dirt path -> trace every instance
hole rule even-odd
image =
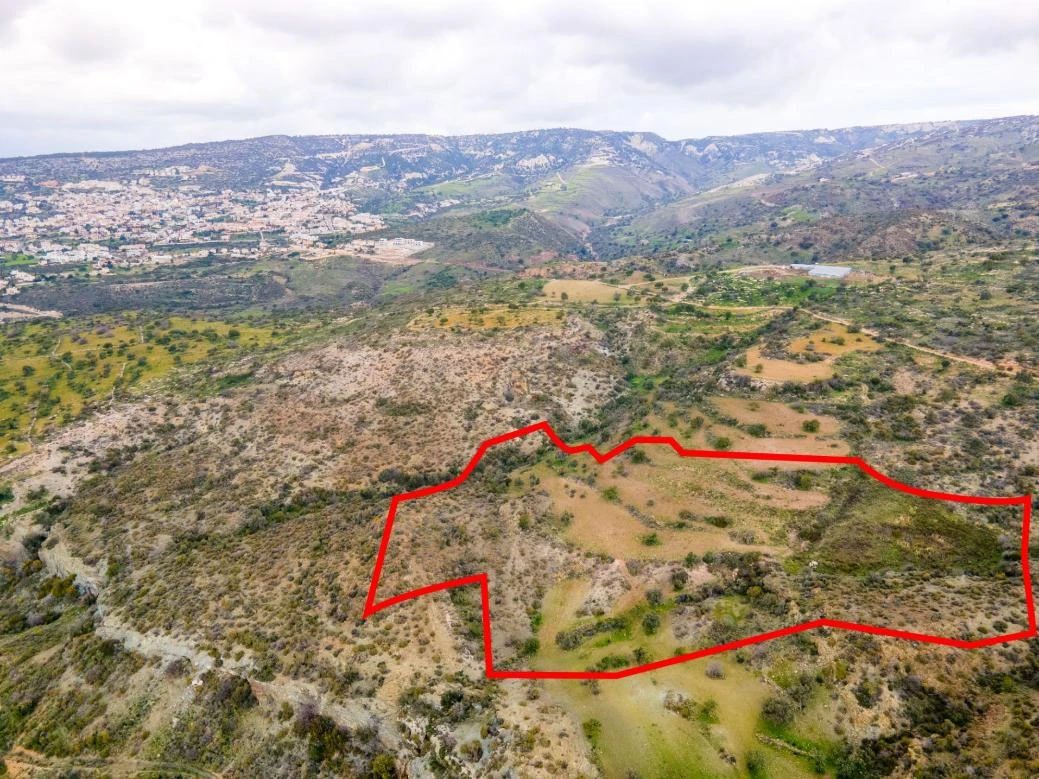
[[[121,366],[120,371],[116,380],[113,384],[109,401],[109,406],[115,403],[116,396],[116,389],[119,385],[120,380],[122,379],[125,373],[125,369],[127,365],[127,361],[124,361]]]
[[[919,345],[903,339],[887,337],[873,329],[861,328],[862,333],[875,338],[881,337],[886,340],[920,352],[994,371],[1005,371],[1020,370],[1020,366],[1014,360],[1007,360],[1000,364],[980,358],[974,358],[955,354]],[[805,312],[815,319],[848,326],[852,324],[849,320],[828,316],[805,310]]]
[[[745,275],[763,271],[780,272],[786,275],[796,275],[796,272],[788,265],[764,264],[766,265],[749,265],[726,269],[720,271],[725,274],[736,275]]]
[[[60,318],[64,315],[59,311],[53,310],[44,310],[25,305],[4,302],[0,304],[0,322],[9,321],[15,321],[21,319],[44,318]]]

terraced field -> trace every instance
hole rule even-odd
[[[565,315],[557,308],[514,306],[446,307],[425,312],[415,317],[408,326],[415,329],[478,330],[511,329],[536,325],[549,325],[560,326]]]

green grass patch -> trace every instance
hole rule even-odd
[[[821,571],[863,575],[876,571],[900,569],[909,566],[945,573],[959,571],[979,575],[993,575],[1000,569],[1001,551],[997,531],[967,520],[952,511],[948,504],[895,491],[880,485],[857,482],[839,496],[821,513],[813,530],[822,536],[810,555],[819,562]]]

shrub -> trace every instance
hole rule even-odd
[[[571,650],[576,648],[587,639],[598,634],[611,632],[625,628],[629,625],[625,619],[618,617],[614,617],[600,620],[592,624],[586,625],[557,633],[555,641],[558,646],[565,650]]]
[[[451,689],[442,693],[440,700],[441,709],[448,709],[457,703],[461,702],[464,698],[463,691]]]
[[[332,760],[349,751],[350,747],[350,735],[344,728],[340,728],[336,722],[329,717],[311,711],[302,712],[297,720],[295,728],[297,735],[307,737],[308,756],[309,760],[316,765]]]
[[[537,654],[540,648],[540,641],[536,638],[530,638],[524,641],[520,649],[520,655],[524,657],[529,657]]]
[[[717,702],[713,698],[709,698],[699,707],[698,718],[701,723],[705,725],[717,723],[719,720],[717,712],[718,706]]]
[[[759,750],[751,750],[747,752],[745,759],[748,775],[754,779],[765,776],[765,761],[764,756]]]
[[[860,706],[867,708],[872,708],[880,698],[881,689],[879,684],[873,680],[864,679],[853,689],[853,693]]]
[[[598,720],[593,718],[582,722],[582,729],[585,736],[595,749],[602,732],[602,723]]]
[[[786,696],[772,696],[764,702],[761,713],[764,720],[771,725],[778,727],[784,727],[788,726],[792,723],[794,716],[794,708],[791,701]]]
[[[373,779],[394,779],[398,776],[394,758],[391,754],[383,753],[376,756],[372,761],[369,770],[369,776]]]

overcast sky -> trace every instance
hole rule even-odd
[[[652,131],[671,139],[747,132],[1039,113],[1039,3],[1035,0],[897,0],[758,2],[743,0],[588,0],[377,0],[0,0],[0,156],[58,151],[125,149],[278,133],[421,132],[456,134],[563,126]]]

